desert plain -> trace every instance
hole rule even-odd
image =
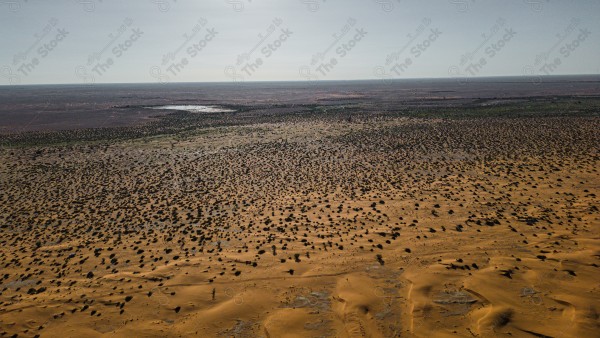
[[[176,104],[220,104],[236,112],[200,114],[182,111],[148,111],[146,106],[174,102],[163,98],[148,103],[133,95],[124,102],[103,106],[102,128],[74,125],[65,128],[36,125],[43,113],[2,131],[0,154],[0,336],[7,337],[596,337],[600,336],[600,224],[599,203],[600,97],[589,90],[562,95],[543,93],[466,95],[432,90],[395,102],[393,92],[378,102],[370,89],[329,91],[309,88],[310,96],[291,95],[279,100],[237,98],[209,101],[178,100]],[[110,124],[110,117],[142,113],[140,121]]]

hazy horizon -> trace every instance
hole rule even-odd
[[[455,81],[459,84],[463,84],[466,82],[497,82],[493,80],[509,79],[513,79],[519,82],[528,82],[535,85],[546,79],[556,79],[573,77],[574,78],[594,78],[593,81],[600,81],[600,74],[561,74],[559,75],[544,75],[540,76],[522,75],[482,76],[468,78],[442,77],[401,78],[388,79],[384,81],[380,79],[343,79],[335,80],[327,79],[314,81],[320,84],[332,83],[357,82],[387,83],[404,81],[408,82],[413,81],[417,82],[422,81],[440,82],[443,81]],[[151,82],[111,82],[89,83],[43,83],[21,84],[0,84],[0,88],[15,87],[40,86],[70,86],[113,85],[183,85],[204,84],[208,85],[213,84],[217,85],[226,84],[230,84],[238,86],[246,84],[287,83],[301,84],[306,83],[314,83],[308,80],[263,80],[247,81],[239,83],[224,80],[222,81],[188,81],[163,83]]]

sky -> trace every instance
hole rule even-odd
[[[72,83],[78,84],[109,83],[141,83],[339,80],[512,76],[540,77],[545,75],[600,74],[600,0],[258,0],[0,0],[0,85]]]

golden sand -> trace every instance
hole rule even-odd
[[[597,337],[600,329],[598,174],[598,118],[549,117],[545,118],[513,118],[447,119],[392,118],[373,121],[311,121],[214,128],[177,135],[116,142],[4,148],[0,156],[0,265],[0,335],[26,337],[138,337],[191,336],[216,337]]]

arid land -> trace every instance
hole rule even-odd
[[[6,132],[0,138],[0,336],[99,337],[169,336],[252,337],[597,337],[600,330],[600,229],[599,202],[600,98],[588,95],[545,96],[460,99],[438,94],[389,105],[372,105],[359,94],[329,94],[307,103],[233,102],[236,114],[161,113],[142,124],[83,129]],[[118,112],[140,109],[140,105],[115,105]]]

